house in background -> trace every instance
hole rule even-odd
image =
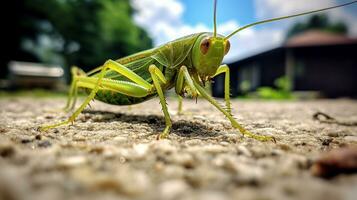
[[[237,61],[229,64],[231,72],[231,92],[232,96],[236,96],[246,91],[254,91],[261,86],[275,87],[274,81],[279,78],[285,76],[291,81],[293,91],[299,91],[318,92],[325,97],[357,97],[357,38],[351,38],[341,35],[318,31],[313,30],[302,33],[291,38],[281,46]],[[224,75],[217,76],[212,86],[213,97],[223,97]],[[244,89],[241,87],[245,84]]]
[[[25,89],[36,88],[55,89],[59,90],[65,88],[65,84],[64,71],[61,66],[42,64],[43,63],[33,63],[27,62],[11,61],[8,66],[9,68],[9,72],[7,86],[8,89]]]

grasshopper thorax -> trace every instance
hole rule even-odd
[[[224,36],[218,35],[215,37],[209,33],[205,33],[201,35],[196,41],[193,47],[192,56],[192,63],[198,74],[202,79],[207,79],[215,74],[222,61],[224,57],[228,52],[230,47],[230,42],[223,37]]]

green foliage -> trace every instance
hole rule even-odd
[[[291,86],[292,88],[291,82],[288,77],[284,76],[279,78],[274,81],[274,84],[277,88],[278,89],[282,91],[289,92],[291,91]]]
[[[145,31],[134,23],[132,19],[132,15],[134,11],[130,5],[129,0],[23,0],[9,3],[2,10],[9,12],[15,19],[8,25],[15,29],[14,33],[9,35],[9,42],[2,48],[11,50],[1,62],[4,66],[10,60],[16,60],[35,61],[60,64],[67,66],[76,65],[85,70],[101,65],[108,59],[116,59],[152,47],[152,42]]]
[[[314,15],[310,16],[306,22],[301,22],[297,23],[290,28],[287,34],[287,38],[289,38],[300,33],[304,32],[308,30],[320,30],[333,33],[340,34],[346,34],[348,33],[348,29],[345,23],[341,22],[336,22],[334,23],[330,21],[327,15],[321,14],[319,15]]]
[[[251,87],[251,85],[249,81],[247,80],[245,80],[241,82],[240,86],[239,86],[241,91],[243,94],[247,94]]]
[[[267,87],[261,87],[257,89],[257,94],[259,98],[264,99],[293,99],[294,97],[292,93],[291,92],[291,81],[286,77],[280,77],[274,81],[274,85],[276,86],[276,90],[275,88]]]

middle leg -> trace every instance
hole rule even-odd
[[[189,90],[191,95],[193,98],[197,98],[198,94],[198,92],[195,88],[192,80],[186,66],[182,66],[179,71],[176,82],[175,87],[175,91],[178,96],[179,99],[177,100],[179,101],[178,112],[179,115],[183,113],[182,110],[182,97],[185,92],[185,88]]]
[[[162,88],[160,82],[164,84],[168,83],[166,79],[160,70],[154,65],[150,65],[149,67],[149,71],[151,75],[154,85],[156,89],[157,94],[159,95],[160,103],[161,104],[165,119],[165,122],[166,126],[163,132],[158,135],[157,139],[163,139],[168,137],[172,124],[170,116],[168,110],[166,102]]]

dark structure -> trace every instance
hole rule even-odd
[[[232,96],[236,96],[242,93],[242,83],[247,83],[244,90],[253,91],[260,87],[265,86],[274,87],[274,81],[280,77],[286,76],[291,82],[293,91],[315,91],[320,93],[326,97],[357,97],[357,38],[350,38],[340,35],[317,31],[309,31],[289,39],[283,46],[266,51],[237,61],[229,64],[231,71],[231,92]],[[214,97],[223,97],[224,76],[221,75],[216,78],[212,88]]]
[[[39,63],[21,62],[17,61],[11,61],[9,64],[9,69],[8,82],[7,89],[25,89],[36,88],[55,89],[59,90],[65,88],[65,83],[64,72],[63,67],[50,65]]]

